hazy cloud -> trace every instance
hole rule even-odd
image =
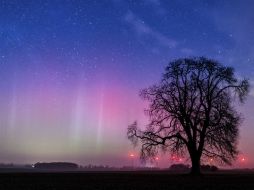
[[[177,46],[177,44],[178,44],[176,40],[169,38],[168,37],[153,29],[138,17],[132,12],[130,10],[124,17],[124,19],[134,30],[139,36],[148,36],[154,40],[158,45],[169,48],[173,48]]]

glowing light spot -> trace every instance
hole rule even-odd
[[[243,155],[242,154],[239,158],[239,162],[244,163],[247,161],[245,156]]]

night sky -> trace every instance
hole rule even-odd
[[[218,60],[223,64],[234,67],[239,78],[247,77],[250,81],[250,85],[254,84],[254,1],[250,0],[207,1],[161,0],[59,0],[0,0],[0,155],[0,162],[11,163],[33,163],[39,161],[69,161],[84,164],[107,164],[115,166],[130,165],[129,153],[134,153],[137,158],[138,148],[134,149],[126,136],[127,126],[137,119],[140,125],[147,124],[147,119],[143,112],[146,105],[138,95],[140,89],[147,87],[159,81],[166,65],[175,58],[194,56],[204,56]],[[245,157],[247,163],[241,163],[243,167],[254,167],[254,151],[253,147],[254,127],[254,118],[253,114],[254,104],[254,90],[251,85],[249,98],[244,105],[236,104],[237,108],[245,119],[241,126],[239,144],[240,155]],[[167,167],[169,163],[166,154],[159,165]]]

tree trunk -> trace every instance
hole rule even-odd
[[[191,175],[199,175],[201,174],[200,167],[200,157],[194,153],[195,154],[191,156],[192,166],[191,171]]]

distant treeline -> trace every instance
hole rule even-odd
[[[184,172],[186,171],[190,171],[190,169],[191,169],[189,165],[181,164],[175,164],[171,165],[169,169],[172,171],[180,171]],[[216,166],[212,165],[201,165],[201,171],[206,171],[210,172],[208,171],[213,172],[217,171],[220,169]]]
[[[52,162],[50,163],[36,163],[34,166],[34,168],[39,169],[50,169],[54,170],[63,169],[78,169],[79,167],[78,165],[74,163],[64,162]]]

